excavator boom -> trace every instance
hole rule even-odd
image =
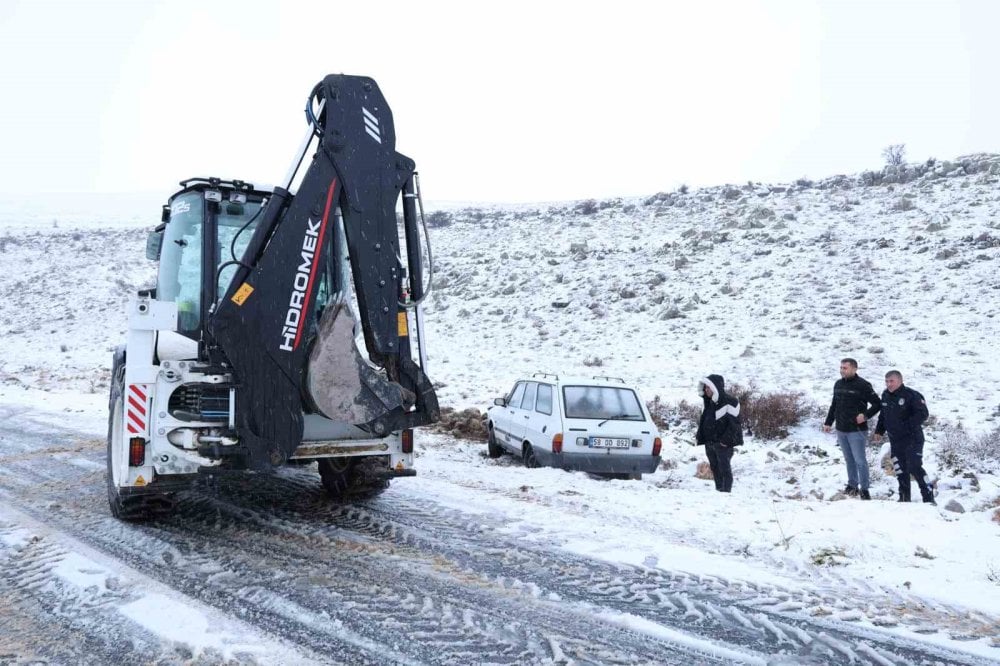
[[[315,87],[306,109],[318,145],[294,194],[289,182],[273,191],[242,257],[226,293],[209,317],[206,340],[208,357],[231,368],[236,381],[236,429],[250,469],[266,470],[285,462],[302,441],[303,412],[317,412],[329,418],[354,424],[378,436],[434,422],[440,417],[435,393],[421,366],[412,360],[404,287],[418,297],[422,290],[419,248],[409,237],[418,233],[413,205],[403,205],[408,271],[402,267],[396,206],[402,194],[413,195],[414,161],[396,151],[392,113],[374,80],[364,77],[331,74]],[[366,354],[361,354],[356,343],[355,325],[360,325]],[[350,271],[332,270],[346,254]],[[352,306],[351,293],[356,298],[357,313]]]

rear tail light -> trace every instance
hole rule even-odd
[[[562,453],[563,443],[563,433],[557,433],[553,436],[552,443],[552,453]]]
[[[145,440],[141,438],[131,438],[129,445],[129,466],[136,467],[143,466],[145,461]]]
[[[652,455],[655,456],[659,456],[660,454],[662,445],[661,438],[656,437],[653,444]]]
[[[406,429],[402,431],[401,439],[402,447],[402,453],[409,454],[413,452],[413,429]]]

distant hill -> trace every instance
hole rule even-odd
[[[449,207],[430,214],[436,285],[426,311],[430,377],[440,384],[444,405],[483,407],[518,376],[534,371],[619,375],[639,383],[647,397],[693,398],[698,378],[714,371],[743,384],[802,390],[818,403],[826,402],[842,356],[858,358],[861,374],[880,387],[885,370],[899,368],[909,383],[923,391],[939,417],[991,428],[1000,402],[1000,322],[1000,156],[980,154],[940,163],[912,165],[796,183],[726,185],[638,198],[511,206]],[[0,351],[0,382],[58,390],[104,391],[111,348],[123,338],[127,293],[154,280],[154,266],[144,258],[145,233],[158,221],[158,201],[133,210],[89,200],[94,210],[69,209],[50,220],[36,198],[13,202],[0,197],[0,329],[5,344]]]

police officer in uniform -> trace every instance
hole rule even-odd
[[[903,385],[903,377],[899,371],[891,370],[885,376],[886,389],[881,395],[881,407],[873,441],[880,442],[883,434],[888,432],[893,463],[899,485],[899,502],[909,502],[911,497],[911,475],[916,479],[924,503],[936,504],[933,494],[933,487],[922,465],[922,453],[924,442],[922,425],[928,417],[928,411],[924,397],[918,392]]]

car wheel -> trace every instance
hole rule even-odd
[[[523,452],[523,461],[526,468],[537,468],[539,464],[532,447],[530,444],[525,444]]]
[[[491,458],[499,458],[503,452],[503,450],[497,442],[494,430],[491,426],[488,433],[488,456]]]

